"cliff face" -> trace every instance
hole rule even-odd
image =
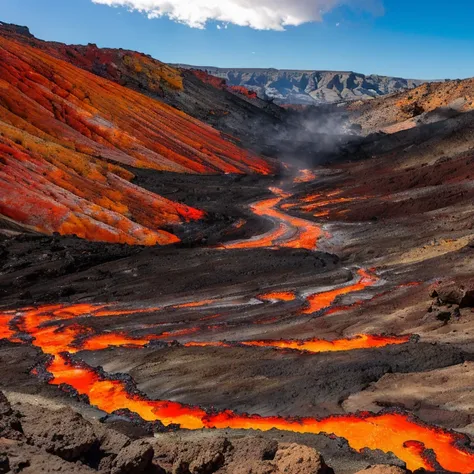
[[[412,88],[419,85],[424,81],[375,75],[367,75],[351,72],[282,70],[272,69],[230,69],[211,67],[191,67],[204,70],[210,74],[226,80],[230,86],[243,86],[257,92],[260,97],[269,97],[282,104],[305,104],[310,105],[362,99],[368,99]]]

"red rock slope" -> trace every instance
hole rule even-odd
[[[73,234],[92,240],[152,245],[176,242],[177,237],[161,229],[203,217],[203,212],[170,201],[131,184],[133,174],[124,169],[122,165],[185,173],[269,173],[273,170],[266,161],[243,150],[222,138],[220,132],[162,103],[110,81],[103,79],[30,46],[0,37],[0,215],[45,233]]]

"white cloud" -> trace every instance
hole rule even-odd
[[[382,0],[91,0],[95,3],[113,6],[122,6],[145,13],[149,18],[168,17],[172,20],[196,28],[204,28],[207,22],[212,20],[239,25],[261,30],[283,30],[287,26],[297,26],[305,23],[321,21],[322,15],[340,5],[344,4],[354,8],[368,10],[375,14],[383,13]]]

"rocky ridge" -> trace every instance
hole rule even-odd
[[[178,65],[183,68],[203,70],[212,75],[226,80],[229,86],[241,86],[257,92],[260,97],[273,99],[278,104],[294,104],[313,105],[351,101],[361,99],[370,99],[416,87],[425,81],[376,75],[366,75],[350,71],[287,70],[267,69],[219,68],[215,67]]]

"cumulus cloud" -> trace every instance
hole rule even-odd
[[[179,22],[195,28],[204,28],[207,22],[213,20],[261,30],[284,30],[286,26],[298,26],[305,23],[321,21],[324,14],[342,4],[358,9],[366,10],[378,15],[383,11],[382,0],[91,0],[95,3],[113,6],[123,6],[147,14],[149,18],[169,17],[173,21]]]

